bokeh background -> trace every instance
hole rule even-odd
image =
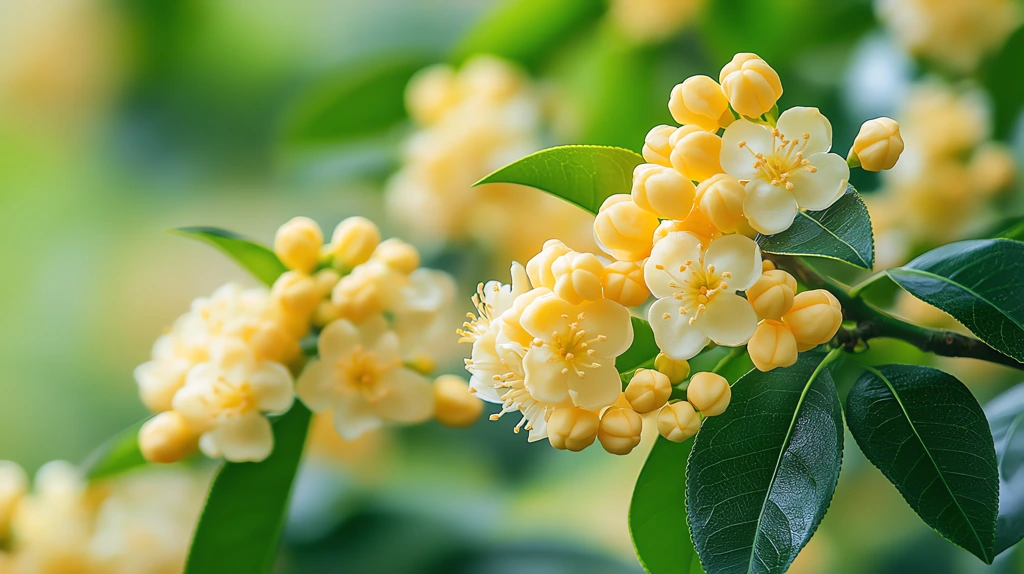
[[[0,457],[16,461],[31,472],[54,458],[80,463],[109,436],[146,416],[132,381],[132,368],[148,358],[152,342],[193,300],[227,281],[251,282],[244,273],[207,247],[164,232],[177,227],[212,224],[269,243],[277,226],[296,215],[311,216],[327,230],[349,214],[377,220],[386,234],[417,241],[429,265],[452,271],[466,296],[478,281],[505,275],[509,258],[529,256],[549,233],[588,241],[586,218],[524,194],[529,209],[466,210],[470,231],[426,230],[395,209],[393,175],[418,159],[409,141],[426,127],[397,117],[382,131],[345,124],[331,130],[329,97],[360,77],[441,62],[462,63],[480,48],[513,57],[532,100],[531,133],[472,169],[558,143],[597,143],[640,149],[648,128],[672,121],[665,107],[671,87],[693,73],[713,76],[738,51],[755,51],[779,71],[786,89],[781,104],[819,106],[833,123],[836,152],[845,154],[862,120],[888,114],[905,124],[908,147],[903,170],[883,178],[857,171],[853,183],[868,197],[878,234],[879,259],[895,265],[942,241],[981,236],[1024,208],[1015,168],[1024,153],[1018,121],[1024,94],[1021,4],[1009,1],[720,0],[512,0],[239,1],[235,0],[4,0],[0,6]],[[344,442],[318,423],[298,483],[279,567],[282,572],[639,572],[625,524],[630,492],[650,444],[626,457],[612,457],[595,448],[574,455],[527,442],[510,431],[515,421],[481,422],[466,431],[431,424]],[[989,568],[929,530],[848,438],[843,475],[829,514],[793,568],[793,572],[1024,572],[1024,552],[1007,553]],[[982,402],[1020,380],[1019,373],[958,359],[942,363],[969,385]],[[869,352],[878,360],[932,362],[931,358],[899,344],[880,343]],[[363,98],[366,114],[389,116],[408,76],[398,75],[390,98]],[[888,293],[878,295],[910,317],[943,325],[949,320]],[[461,362],[453,325],[443,369],[459,373]],[[425,208],[414,214],[428,223],[445,215]],[[496,29],[494,11],[518,4]],[[456,178],[457,194],[476,193]],[[853,280],[849,268],[830,270]]]

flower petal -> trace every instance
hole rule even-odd
[[[295,391],[304,404],[312,411],[318,413],[332,409],[337,398],[337,383],[333,366],[333,361],[329,362],[315,359],[308,363],[299,377],[297,382]]]
[[[569,321],[564,316],[575,317],[579,312],[575,306],[561,299],[551,292],[539,297],[530,303],[521,314],[520,323],[523,329],[535,338],[548,343],[554,342],[555,337],[563,338],[567,336],[569,331]]]
[[[354,394],[342,397],[334,405],[333,419],[334,427],[342,438],[346,440],[354,440],[369,431],[382,427],[382,420],[360,395]]]
[[[804,135],[808,137],[802,149],[803,158],[821,152],[827,152],[831,149],[832,139],[832,127],[828,119],[815,107],[798,107],[786,109],[780,116],[776,125],[777,129],[789,140],[803,141]]]
[[[580,312],[584,317],[580,324],[580,328],[586,331],[585,339],[594,339],[600,336],[604,336],[606,340],[600,341],[594,340],[588,343],[588,348],[594,351],[595,355],[599,357],[615,357],[621,354],[632,344],[634,335],[628,309],[617,302],[607,299],[601,299],[593,302],[584,302],[580,307]]]
[[[379,385],[385,390],[385,394],[380,400],[373,404],[374,409],[381,418],[392,421],[407,424],[422,422],[428,419],[433,415],[434,409],[433,386],[420,374],[407,368],[398,368],[390,371],[380,379]]]
[[[762,259],[760,249],[755,241],[745,236],[737,234],[723,236],[713,240],[707,249],[704,260],[705,265],[713,265],[718,273],[727,272],[732,275],[723,281],[728,285],[728,291],[745,290],[754,284],[760,276],[762,271]]]
[[[265,412],[273,414],[282,414],[290,409],[294,401],[295,394],[293,377],[290,372],[284,365],[270,361],[262,361],[255,372],[249,378],[249,384],[253,395],[256,399],[259,410]]]
[[[698,315],[695,325],[705,335],[717,344],[732,347],[744,344],[750,339],[756,329],[758,321],[756,314],[748,301],[742,297],[733,293],[717,293],[706,305],[705,310]]]
[[[726,173],[739,180],[751,180],[757,175],[758,171],[754,166],[756,160],[751,152],[771,155],[773,147],[772,130],[766,126],[740,119],[729,125],[723,134],[720,161],[722,167]]]
[[[699,238],[689,232],[672,232],[655,244],[651,254],[644,266],[644,276],[646,284],[656,298],[670,297],[679,289],[670,285],[679,283],[679,278],[685,278],[690,271],[679,272],[678,268],[688,260],[699,261],[701,253],[701,244]]]
[[[525,378],[526,388],[532,397],[540,402],[553,405],[559,405],[569,401],[569,380],[578,378],[563,359],[552,353],[550,346],[531,347],[524,358]]]
[[[591,410],[598,410],[615,402],[618,398],[622,391],[622,383],[617,370],[612,362],[602,363],[600,367],[585,370],[585,378],[569,377],[569,395],[575,405],[579,407]]]
[[[271,424],[265,417],[256,411],[249,411],[242,414],[225,418],[217,426],[212,432],[212,441],[221,452],[226,460],[233,462],[258,462],[268,458],[273,448],[274,442]]]
[[[679,314],[679,303],[672,298],[663,298],[652,304],[649,310],[649,322],[659,348],[670,358],[678,360],[688,360],[701,351],[708,344],[708,338],[699,330],[689,323],[692,314]]]
[[[816,211],[826,209],[838,200],[845,192],[850,175],[849,167],[845,159],[835,153],[817,153],[807,159],[816,170],[812,172],[805,170],[800,170],[791,174],[790,181],[794,187],[792,193],[801,208]]]
[[[798,211],[798,204],[792,193],[783,186],[774,186],[769,183],[758,180],[753,180],[745,186],[747,194],[743,206],[745,216],[752,227],[759,232],[768,235],[779,233],[789,228],[792,224]]]
[[[336,357],[346,355],[353,349],[360,344],[361,339],[360,330],[352,323],[347,320],[341,319],[332,322],[325,326],[319,337],[318,346],[320,357],[326,359],[332,359]]]

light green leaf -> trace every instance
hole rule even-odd
[[[984,411],[992,431],[999,473],[999,507],[994,550],[996,555],[1024,540],[1024,384],[1019,384],[990,401],[985,407]]]
[[[799,212],[792,226],[784,232],[770,236],[758,235],[757,241],[763,251],[767,253],[821,257],[843,261],[864,269],[872,269],[874,253],[872,226],[867,209],[859,195],[852,186],[848,186],[845,194],[832,206],[822,211],[812,212],[803,211]]]
[[[846,414],[849,428],[864,454],[897,488],[916,513],[940,534],[990,564],[993,560],[996,519],[999,506],[999,485],[993,439],[982,409],[968,389],[954,377],[932,368],[913,365],[888,365],[877,368],[868,368],[848,394]]]
[[[105,479],[147,464],[139,448],[138,441],[138,434],[141,427],[149,419],[143,419],[118,433],[93,452],[83,464],[83,475],[90,481]]]
[[[615,362],[617,370],[621,373],[626,373],[652,363],[660,351],[655,341],[652,329],[646,320],[635,317],[631,317],[634,336],[633,343],[623,354],[616,358]]]
[[[1024,250],[1024,243],[1010,240],[970,240],[946,245],[926,253],[902,267],[887,270],[887,274],[899,285],[916,297],[950,314],[991,347],[1019,361],[1024,361]]]
[[[540,189],[596,214],[606,198],[615,194],[629,193],[631,189],[633,168],[645,161],[641,155],[626,149],[600,146],[577,145],[556,147],[537,152],[504,167],[487,176],[474,185],[493,183],[511,183],[524,185]]]
[[[209,227],[190,227],[172,230],[171,233],[199,240],[214,246],[224,252],[258,279],[269,286],[273,285],[277,278],[287,270],[271,249],[247,240],[225,230]]]
[[[692,537],[706,571],[716,573],[784,573],[813,534],[829,506],[840,473],[843,443],[842,413],[839,398],[827,365],[834,354],[803,353],[794,366],[765,373],[753,369],[733,384],[731,405],[722,415],[706,418],[697,436],[687,467],[688,519]]]
[[[214,480],[190,548],[185,574],[221,574],[227,572],[242,572],[256,574],[269,574],[273,568],[285,519],[292,486],[308,431],[311,413],[303,404],[296,402],[290,411],[275,421],[273,427],[275,444],[271,456],[259,463],[224,463]]]

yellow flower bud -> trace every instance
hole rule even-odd
[[[198,449],[198,433],[192,430],[182,415],[176,411],[171,410],[158,414],[143,424],[139,432],[138,442],[140,450],[147,461],[157,463],[171,463],[179,461],[189,456]]]
[[[415,247],[406,242],[396,238],[390,238],[383,241],[376,247],[372,257],[381,261],[393,269],[405,275],[409,274],[416,270],[420,264],[420,256]]]
[[[365,262],[370,258],[380,242],[380,231],[372,221],[360,216],[353,216],[342,221],[336,228],[332,237],[332,243],[327,247],[329,254],[334,257],[335,263],[351,269]]]
[[[406,367],[426,376],[431,375],[436,369],[436,361],[430,357],[424,354],[417,354],[405,362]]]
[[[664,219],[684,219],[692,207],[696,187],[688,178],[673,168],[652,164],[641,164],[634,169],[631,196],[636,205]]]
[[[975,183],[980,191],[987,195],[1000,190],[1006,189],[1012,185],[1016,176],[1016,168],[1012,152],[1006,146],[990,142],[979,147],[974,153],[968,166],[971,178]]]
[[[453,375],[443,375],[435,380],[433,388],[435,415],[438,421],[446,426],[459,428],[471,426],[479,417],[483,410],[483,402],[471,393],[467,382],[460,377]]]
[[[681,382],[687,378],[690,373],[690,364],[685,360],[677,360],[669,357],[663,353],[659,353],[655,360],[655,368],[660,372],[666,375],[673,385]]]
[[[636,369],[625,390],[625,397],[634,411],[641,414],[651,412],[661,407],[668,401],[673,386],[666,375],[656,370],[648,369]]]
[[[598,435],[600,421],[596,412],[572,406],[559,408],[553,411],[547,422],[547,432],[549,443],[556,449],[578,452],[593,444]]]
[[[395,287],[388,282],[393,278],[389,273],[390,268],[382,264],[376,264],[372,262],[358,266],[348,275],[342,278],[333,289],[331,299],[341,317],[360,323],[371,316],[380,313],[384,310],[389,290]]]
[[[571,252],[557,258],[552,264],[551,272],[555,279],[555,284],[553,290],[561,299],[575,305],[587,301],[595,301],[602,298],[602,281],[604,273],[604,267],[594,254],[588,253]]]
[[[325,295],[314,278],[304,273],[296,271],[290,271],[281,275],[275,282],[272,289],[272,295],[280,304],[282,309],[288,313],[304,317],[310,315]]]
[[[312,324],[317,327],[321,328],[340,317],[340,309],[330,301],[322,301],[315,310],[311,319]]]
[[[747,117],[756,118],[771,110],[783,93],[781,81],[777,73],[763,60],[753,53],[739,53],[721,70],[720,77],[721,86],[733,109],[740,114]]]
[[[715,416],[725,411],[731,399],[731,388],[727,380],[720,375],[710,372],[699,372],[692,376],[687,387],[687,401],[704,416]]]
[[[659,413],[657,419],[658,432],[665,438],[674,442],[683,442],[696,434],[699,430],[701,422],[701,416],[688,401],[680,401],[664,406]]]
[[[737,180],[723,172],[712,176],[702,182],[697,188],[697,197],[696,202],[701,212],[712,224],[723,232],[728,233],[736,232],[746,221],[743,212],[743,203],[746,197],[745,187]]]
[[[842,308],[836,297],[826,290],[819,289],[800,293],[795,296],[792,309],[782,319],[792,332],[797,342],[803,345],[816,346],[830,341],[835,335],[842,323]]]
[[[439,64],[422,69],[409,80],[405,93],[405,102],[410,115],[415,121],[421,124],[428,125],[435,123],[450,109],[459,101],[459,93],[455,73],[451,67],[443,64]]]
[[[772,261],[767,259],[762,259],[762,273],[772,270],[776,269],[775,265]]]
[[[747,348],[750,357],[756,368],[765,373],[777,367],[787,367],[792,365],[797,361],[798,355],[797,343],[790,329],[783,323],[772,320],[765,320],[760,323],[748,343]]]
[[[653,243],[653,235],[659,224],[657,215],[637,206],[628,193],[609,196],[602,205],[594,223],[594,231],[596,240],[603,250],[618,260],[629,261],[639,261],[649,256]]]
[[[323,235],[319,226],[311,219],[304,217],[295,217],[279,228],[276,235],[274,245],[274,251],[283,264],[288,268],[304,272],[311,272],[318,264],[323,243]]]
[[[744,292],[759,317],[769,319],[780,320],[792,307],[797,287],[795,279],[787,272],[775,269],[764,272],[754,284]]]
[[[721,137],[714,133],[692,126],[683,126],[675,131],[670,139],[672,150],[670,154],[670,160],[672,167],[690,179],[700,182],[712,176],[723,172],[720,162],[722,143]]]
[[[699,75],[688,78],[682,83],[677,85],[672,89],[669,102],[669,110],[674,119],[681,125],[695,125],[706,131],[713,132],[726,125],[732,120],[732,115],[729,109],[729,103],[720,85],[708,76]]]
[[[645,138],[645,143],[642,149],[642,156],[650,163],[670,167],[671,163],[669,157],[672,151],[672,146],[669,140],[670,136],[678,129],[672,126],[664,125],[658,125],[651,129]]]
[[[257,358],[263,360],[269,360],[282,363],[288,363],[298,355],[301,350],[298,340],[283,326],[275,321],[263,321],[249,339],[249,344]]]
[[[630,409],[613,407],[606,410],[600,421],[598,433],[598,439],[607,452],[620,455],[629,454],[639,443],[641,439],[642,421],[640,415]]]
[[[315,281],[317,286],[323,297],[329,294],[342,276],[335,270],[330,268],[326,268],[319,271],[312,276]]]
[[[544,243],[543,249],[527,262],[526,271],[531,283],[535,287],[543,287],[554,290],[556,279],[552,272],[552,266],[556,259],[573,251],[558,239],[550,239]]]
[[[605,273],[602,281],[604,297],[627,307],[636,307],[642,305],[648,298],[650,293],[644,279],[643,265],[637,262],[621,261],[614,261],[605,267]]]
[[[881,117],[863,123],[852,147],[852,151],[858,159],[862,168],[874,172],[891,169],[896,163],[904,149],[904,142],[900,134],[900,126],[895,120],[885,117]]]

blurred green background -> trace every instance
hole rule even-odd
[[[8,0],[0,4],[0,237],[5,271],[0,286],[0,458],[18,461],[31,471],[50,459],[82,460],[104,439],[146,415],[134,388],[131,369],[148,358],[152,342],[190,302],[228,280],[251,282],[216,252],[164,232],[175,227],[213,224],[269,243],[278,225],[296,215],[311,216],[327,229],[352,213],[378,220],[386,235],[402,235],[401,227],[389,221],[381,200],[383,181],[397,166],[399,144],[409,129],[400,122],[371,136],[312,142],[289,127],[310,94],[328,78],[351,78],[396,62],[456,61],[489,45],[503,56],[514,56],[547,87],[571,121],[546,126],[546,143],[602,143],[639,149],[650,126],[671,121],[665,106],[670,88],[693,73],[712,75],[737,51],[755,51],[780,71],[786,91],[781,104],[819,106],[832,121],[837,152],[844,153],[863,119],[897,113],[910,82],[928,75],[956,84],[974,81],[988,92],[997,135],[1012,146],[1021,95],[1019,33],[972,71],[951,70],[902,50],[879,22],[872,2],[857,0],[708,1],[687,23],[661,37],[638,40],[616,27],[600,1],[570,0],[523,1],[527,16],[482,33],[478,23],[500,3],[489,0],[264,1],[212,0]],[[562,453],[512,434],[512,420],[457,431],[430,424],[346,445],[323,438],[301,474],[280,569],[301,572],[638,572],[625,521],[631,487],[646,452],[613,458],[595,448],[579,454]],[[930,532],[848,438],[843,474],[829,515],[792,570],[796,572],[1024,572],[1024,555],[1007,553],[989,568]],[[429,263],[455,272],[465,292],[508,265],[471,239],[428,249]],[[944,363],[973,389],[982,402],[1015,382],[1014,372],[961,361]],[[870,352],[889,361],[931,361],[900,345],[879,345]],[[994,204],[1004,214],[1020,213],[1021,195],[1015,187]],[[852,182],[869,194],[882,184],[859,171]],[[458,373],[460,360],[453,354],[444,369]],[[636,2],[637,11],[657,2]]]

